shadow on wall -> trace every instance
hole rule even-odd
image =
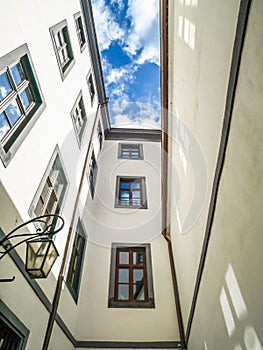
[[[222,287],[219,299],[227,331],[229,338],[233,337],[236,330],[239,322],[246,319],[248,315],[248,311],[238,283],[233,269],[230,263],[227,270],[225,275],[226,289]],[[234,350],[263,350],[262,344],[261,343],[253,326],[249,324],[244,327],[243,335],[242,346],[239,342],[235,345]],[[205,350],[209,350],[206,342],[204,342],[204,346]]]

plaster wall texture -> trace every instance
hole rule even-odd
[[[170,157],[169,172],[169,187],[170,215],[172,238],[175,254],[175,258],[184,324],[186,326],[189,314],[204,235],[209,203],[220,141],[231,58],[237,20],[239,1],[228,2],[204,1],[180,1],[176,3],[170,0],[171,10],[169,16],[170,30],[169,73],[169,103],[170,107],[169,152]],[[190,224],[185,228],[185,220],[190,211],[193,215]],[[193,206],[195,194],[201,200]]]

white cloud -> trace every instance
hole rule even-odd
[[[136,128],[145,128],[160,129],[160,113],[158,105],[151,104],[147,104],[139,102],[132,103],[125,100],[119,104],[114,104],[111,109],[114,111],[113,123],[111,124],[115,127]]]
[[[93,0],[93,12],[96,24],[96,30],[98,42],[99,47],[101,51],[108,49],[112,41],[117,40],[121,40],[124,38],[125,32],[114,19],[109,9],[106,5],[104,0]]]
[[[155,63],[160,66],[159,57],[159,36],[158,32],[159,24],[159,19],[158,15],[159,11],[159,7],[158,0],[149,0],[145,1],[137,0],[129,0],[127,14],[131,21],[131,27],[126,40],[126,45],[124,49],[126,53],[132,56],[136,54],[138,50],[142,50],[137,61],[138,64],[142,64],[147,61]]]

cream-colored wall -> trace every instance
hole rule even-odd
[[[263,34],[262,22],[263,14],[263,3],[259,0],[252,1],[237,87],[225,164],[219,189],[219,193],[209,248],[190,339],[189,349],[204,349],[204,341],[208,350],[227,349],[263,349],[263,334],[262,295],[263,291],[262,272],[263,259],[262,254],[263,239],[262,234],[262,212],[263,190],[262,178],[263,170],[263,148],[262,141],[263,123],[262,119],[263,105],[262,99],[263,93],[263,50],[261,45]],[[227,305],[231,306],[230,316],[224,317],[227,313]],[[211,323],[211,314],[214,319]]]
[[[58,327],[56,323],[55,323],[49,346],[48,349],[51,350],[74,350],[75,348],[72,344],[65,336],[61,329]]]
[[[209,202],[221,134],[227,86],[236,25],[239,1],[187,1],[171,1],[169,3],[169,99],[170,113],[169,120],[170,126],[169,131],[170,135],[169,154],[170,159],[169,168],[169,194],[172,238],[175,254],[175,258],[184,324],[186,325],[189,313],[205,229]],[[184,222],[189,211],[194,212],[191,225],[184,230]],[[202,198],[194,210],[191,206],[196,191],[200,191],[197,197]],[[177,211],[173,204],[176,191],[181,193]],[[178,181],[174,174],[178,173]],[[200,153],[194,153],[195,149]]]
[[[78,319],[76,325],[76,333],[75,337],[79,340],[114,341],[153,341],[178,340],[179,338],[173,295],[171,276],[167,251],[167,244],[161,235],[160,208],[161,201],[160,196],[160,143],[143,142],[144,160],[124,160],[118,159],[118,141],[106,141],[98,162],[98,175],[94,200],[88,197],[83,219],[88,235],[88,246],[86,251],[78,305]],[[111,242],[151,243],[155,305],[155,309],[138,309],[108,308],[108,301],[111,249]],[[148,209],[141,209],[137,210],[114,207],[116,179],[116,175],[131,175],[146,176]]]

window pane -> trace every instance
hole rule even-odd
[[[20,85],[23,80],[25,80],[25,76],[21,63],[19,63],[17,64],[11,68],[12,75],[17,86]]]
[[[134,189],[140,189],[140,183],[138,182],[133,182],[131,186],[133,190]]]
[[[129,187],[129,182],[123,182],[122,180],[121,184],[121,188],[128,189]]]
[[[129,262],[129,252],[119,252],[119,264],[128,264]]]
[[[129,281],[129,270],[127,269],[119,269],[118,282],[121,283],[128,283]]]
[[[1,74],[0,77],[0,102],[3,99],[13,90],[8,78],[6,71],[5,73]]]
[[[118,300],[129,300],[129,285],[120,285],[122,284],[118,285]]]
[[[141,192],[139,191],[132,191],[132,195],[133,199],[140,199]]]
[[[143,280],[144,274],[144,270],[142,269],[134,269],[133,272],[133,283],[136,284],[140,282],[140,284]]]
[[[21,116],[21,112],[16,101],[17,100],[13,100],[7,107],[5,111],[10,122],[12,126],[14,125]]]
[[[137,284],[139,285],[134,285],[133,287],[133,291],[134,295],[133,296],[134,300],[141,300],[141,301],[145,300],[145,297],[144,288],[143,284]]]
[[[21,100],[25,109],[27,109],[33,101],[32,95],[30,89],[27,87],[20,95]]]
[[[0,139],[1,141],[6,134],[7,134],[10,129],[10,127],[3,111],[0,115]]]
[[[141,252],[133,252],[133,263],[134,265],[138,265],[143,264],[143,253]]]

